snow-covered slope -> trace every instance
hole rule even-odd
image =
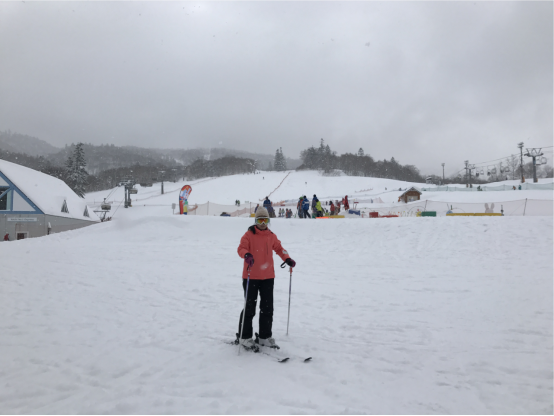
[[[426,184],[421,184],[387,179],[344,176],[333,177],[323,176],[316,171],[288,171],[286,172],[262,172],[256,175],[245,174],[172,183],[167,181],[164,185],[165,194],[161,196],[161,185],[158,183],[151,187],[143,188],[137,185],[138,193],[132,197],[134,206],[165,206],[163,212],[167,212],[172,203],[177,203],[179,191],[183,185],[190,184],[193,189],[189,199],[190,204],[202,204],[208,202],[220,204],[234,205],[235,200],[240,200],[244,207],[244,202],[261,203],[268,194],[272,201],[295,201],[304,194],[310,199],[316,194],[321,201],[340,199],[346,195],[353,200],[357,199],[380,198],[386,203],[396,203],[402,191],[412,186],[423,188]],[[553,192],[542,190],[524,190],[518,191],[474,192],[424,192],[421,200],[430,200],[472,203],[512,201],[516,200],[535,199],[553,200]],[[88,193],[86,199],[88,204],[99,205],[105,197],[117,204],[123,200],[124,188]],[[552,179],[541,179],[540,183],[552,183]],[[511,185],[513,181],[501,182]]]
[[[553,221],[551,217],[506,217],[404,218],[357,221],[309,221],[274,219],[271,227],[298,264],[293,273],[290,330],[286,337],[289,273],[276,267],[274,335],[291,362],[280,364],[263,355],[244,353],[237,357],[237,349],[223,342],[234,338],[242,305],[241,280],[242,261],[235,252],[240,238],[251,223],[251,219],[170,215],[165,207],[136,207],[120,212],[113,221],[46,237],[0,244],[0,256],[3,260],[0,282],[0,400],[2,413],[62,413],[337,414],[343,413],[462,414],[552,414]],[[228,179],[228,189],[216,187],[225,199],[262,197],[281,180],[275,175],[268,184],[253,190],[249,183]],[[200,200],[211,200],[208,181],[193,188],[193,195]],[[326,192],[317,187],[315,178],[312,193],[338,193],[339,188]],[[313,356],[311,364],[300,361],[298,357]],[[361,182],[349,189],[369,187]],[[299,195],[298,183],[291,193]]]

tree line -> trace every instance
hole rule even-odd
[[[40,171],[62,180],[81,197],[88,192],[110,189],[129,177],[133,177],[136,182],[144,186],[151,186],[153,182],[166,181],[176,182],[179,178],[193,180],[208,177],[255,173],[259,168],[259,162],[251,158],[225,156],[212,160],[207,160],[201,156],[188,165],[179,164],[169,157],[151,158],[147,155],[139,156],[133,165],[121,167],[103,168],[117,163],[111,155],[103,167],[101,161],[104,157],[94,157],[97,172],[91,173],[87,150],[97,151],[100,146],[93,146],[80,143],[67,146],[64,152],[65,160],[59,160],[59,155],[53,160],[40,156],[36,156],[0,149],[0,158],[15,163]],[[348,153],[337,155],[322,139],[318,148],[312,146],[302,151],[300,155],[302,163],[296,170],[308,169],[319,170],[325,175],[334,175],[341,171],[350,176],[360,176],[386,178],[421,183],[426,181],[418,169],[412,165],[402,165],[392,157],[390,160],[375,160],[360,148],[356,154]],[[476,184],[511,179],[517,179],[522,175],[518,157],[514,155],[496,165],[485,168],[480,168],[472,174],[472,183]],[[285,171],[288,167],[281,147],[275,153],[274,161],[268,165],[269,170]],[[443,180],[439,175],[431,175],[434,183],[466,183],[465,170]],[[537,177],[553,177],[553,170],[550,165],[537,166]],[[532,179],[533,165],[530,161],[523,165],[523,173],[526,179]],[[107,149],[103,148],[99,153],[104,153]]]
[[[109,189],[113,188],[126,179],[130,177],[143,186],[151,186],[153,182],[166,181],[176,182],[180,179],[187,179],[192,180],[207,177],[214,177],[255,172],[257,168],[257,163],[254,159],[226,156],[213,160],[206,160],[200,157],[188,166],[178,165],[174,163],[153,163],[149,161],[143,164],[137,163],[130,166],[118,167],[103,170],[95,174],[89,174],[88,169],[88,163],[85,151],[86,147],[82,142],[71,146],[71,151],[66,152],[67,156],[62,167],[41,156],[37,157],[21,153],[7,151],[0,149],[0,158],[41,172],[57,178],[63,181],[82,198],[85,193]]]
[[[356,154],[348,153],[338,155],[336,151],[332,151],[329,145],[325,144],[322,138],[319,147],[312,146],[304,150],[302,150],[300,156],[303,163],[298,169],[314,169],[322,171],[325,174],[331,174],[337,170],[343,171],[346,175],[384,178],[400,180],[411,182],[425,182],[418,168],[413,165],[402,165],[392,157],[391,160],[375,160],[360,148]]]

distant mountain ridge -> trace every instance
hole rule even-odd
[[[259,168],[266,170],[269,164],[273,164],[274,155],[253,153],[237,150],[220,148],[170,149],[144,148],[136,146],[116,146],[112,144],[95,145],[89,144],[84,144],[84,148],[87,165],[86,169],[89,173],[94,174],[110,169],[129,167],[137,164],[144,165],[156,165],[161,164],[169,166],[182,165],[190,165],[197,159],[213,160],[228,156],[232,156],[256,160]],[[73,150],[75,144],[67,145],[61,149],[53,146],[43,140],[34,137],[8,131],[0,132],[0,149],[5,151],[19,153],[37,157],[42,156],[54,166],[64,166],[69,155]],[[299,159],[287,158],[287,169],[294,169],[302,164]]]
[[[38,138],[9,131],[0,131],[0,149],[12,152],[23,153],[34,157],[51,155],[60,151],[60,149]]]

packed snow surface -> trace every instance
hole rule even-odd
[[[275,309],[273,331],[281,350],[275,354],[292,359],[282,364],[265,355],[241,352],[225,341],[233,341],[243,300],[241,278],[243,260],[237,256],[238,241],[253,221],[249,218],[173,215],[166,205],[120,209],[111,221],[76,230],[28,240],[0,243],[0,256],[3,260],[0,284],[0,412],[7,414],[37,413],[240,414],[351,414],[367,413],[436,414],[553,414],[553,217],[465,217],[320,220],[272,219],[271,227],[297,264],[293,272],[289,336],[286,332],[290,276],[276,255]],[[312,356],[312,362],[304,363],[300,358]]]

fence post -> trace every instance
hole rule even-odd
[[[426,200],[424,211],[426,211],[427,202],[429,201]]]
[[[526,206],[527,202],[527,198],[526,197],[525,203],[523,216],[525,216]]]

